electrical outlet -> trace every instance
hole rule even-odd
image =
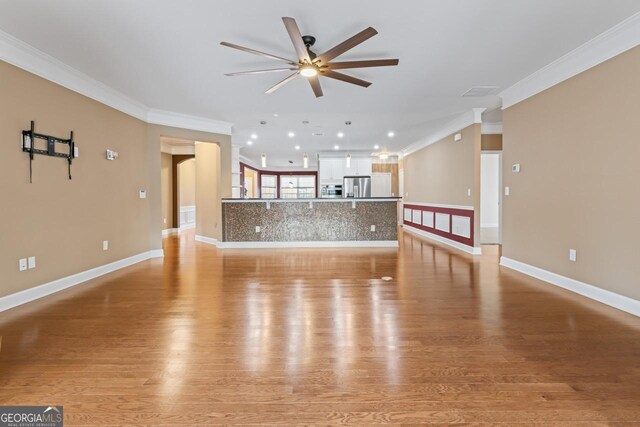
[[[374,232],[376,231],[376,227],[375,225],[371,225],[370,229],[373,233]]]
[[[569,260],[573,262],[576,262],[577,260],[577,251],[574,249],[570,249],[569,252]]]
[[[103,251],[107,251],[109,248],[109,244],[108,240],[104,240],[102,245],[103,249]]]
[[[167,224],[167,220],[165,217],[163,220],[164,225],[165,224]]]
[[[27,270],[27,259],[25,258],[23,258],[19,260],[19,271],[23,271]]]
[[[510,187],[506,186],[504,190],[504,192],[505,196],[509,196],[510,194]]]
[[[470,197],[471,195],[471,189],[468,189],[467,192],[467,196]]]
[[[32,256],[28,258],[28,269],[32,269],[36,268],[36,257],[34,256]]]
[[[260,233],[261,232],[261,228],[260,226],[256,226],[255,229],[256,233]]]

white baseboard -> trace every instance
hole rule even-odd
[[[0,298],[0,312],[4,311],[49,295],[112,272],[152,258],[163,257],[163,250],[159,249],[141,253],[130,257],[75,274],[59,279],[6,296]]]
[[[279,242],[221,242],[216,239],[197,235],[195,239],[200,242],[210,244],[222,249],[257,248],[325,248],[358,247],[366,248],[375,247],[398,247],[398,241],[301,241]]]
[[[221,242],[216,239],[204,236],[198,235],[196,235],[195,238],[196,241],[216,246],[217,247],[221,247]]]
[[[157,249],[149,251],[149,258],[160,258],[164,257],[164,250],[162,249]]]
[[[499,264],[522,273],[565,289],[602,303],[634,315],[640,317],[640,301],[573,279],[536,267],[502,256]]]
[[[436,235],[414,227],[404,224],[403,228],[410,232],[429,239],[445,244],[454,248],[465,252],[474,255],[481,255],[482,251],[481,247],[472,247],[450,239]]]
[[[481,224],[481,228],[498,228],[499,226],[499,224],[495,223],[497,224]]]
[[[162,235],[165,236],[169,235],[170,234],[178,232],[181,229],[175,228],[171,228],[167,229],[163,229],[162,231]]]

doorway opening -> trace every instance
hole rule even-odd
[[[177,197],[178,223],[178,229],[194,228],[196,224],[196,193],[195,189],[196,181],[196,162],[195,158],[189,158],[177,164],[177,181],[176,185]]]
[[[502,153],[499,151],[481,151],[481,181],[480,204],[480,244],[502,244],[502,213],[501,204],[502,158]]]

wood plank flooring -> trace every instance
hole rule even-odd
[[[221,250],[193,241],[193,231],[165,239],[165,258],[145,262],[21,307],[0,314],[0,404],[64,404],[65,425],[148,425],[159,426],[228,425],[437,425],[441,424],[573,426],[634,425],[640,423],[640,319],[498,266],[497,247],[485,247],[485,255],[476,259],[402,232],[400,249]]]

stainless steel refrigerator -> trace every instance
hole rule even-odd
[[[371,176],[345,176],[344,178],[342,191],[343,197],[348,198],[371,198]]]

